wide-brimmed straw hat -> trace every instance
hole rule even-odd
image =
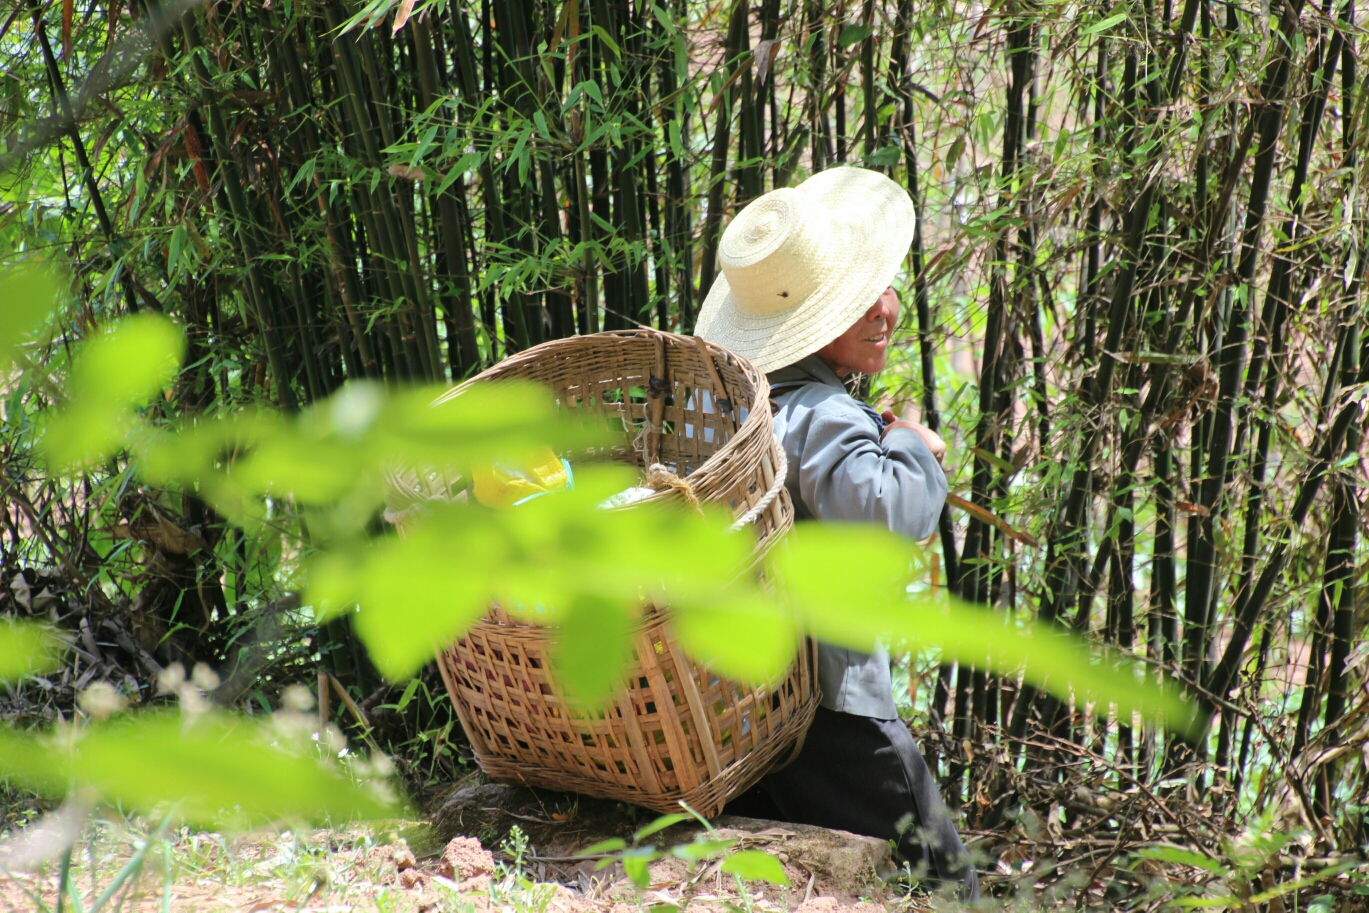
[[[894,280],[913,239],[917,217],[913,201],[899,185],[879,172],[853,167],[835,167],[813,176],[795,188],[779,188],[754,200],[736,215],[721,237],[717,258],[721,268],[696,321],[695,334],[750,359],[764,373],[791,364],[823,347],[849,329]]]

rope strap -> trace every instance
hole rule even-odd
[[[761,499],[727,528],[729,532],[737,532],[746,526],[756,521],[769,508],[785,485],[787,474],[787,458],[782,444],[774,450],[776,457],[774,471],[774,481]]]
[[[756,521],[773,503],[785,485],[787,474],[787,458],[782,445],[775,449],[774,480],[761,499],[728,527],[727,532],[737,532]],[[702,505],[690,482],[674,473],[663,464],[653,463],[647,469],[646,486],[658,490],[668,487],[680,493],[692,509],[702,514]]]

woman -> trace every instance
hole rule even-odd
[[[912,242],[917,214],[907,194],[889,178],[869,170],[841,166],[815,175],[798,187],[778,189],[755,200],[737,215],[721,238],[718,257],[722,270],[700,312],[695,333],[749,358],[768,375],[779,410],[775,424],[788,458],[787,484],[799,519],[872,522],[917,541],[934,533],[948,488],[939,463],[946,449],[938,435],[918,423],[880,414],[848,395],[843,379],[883,369],[900,305],[891,285]],[[888,652],[878,644],[871,655],[820,643],[818,651],[821,704],[799,757],[729,805],[728,812],[830,827],[896,841],[901,858],[930,880],[961,885],[962,897],[977,898],[977,878],[931,774],[894,706]]]

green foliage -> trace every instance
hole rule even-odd
[[[326,539],[355,537],[371,522],[391,488],[390,478],[406,473],[445,470],[457,475],[474,461],[519,460],[545,446],[571,451],[604,444],[608,439],[604,428],[558,413],[545,389],[519,382],[481,385],[434,403],[443,389],[419,386],[391,394],[378,385],[358,381],[289,419],[263,409],[199,420],[150,436],[138,449],[143,476],[154,485],[194,485],[204,499],[233,521],[256,527],[267,518],[266,498],[289,498],[309,510],[312,532]]]
[[[39,788],[61,793],[70,787],[90,791],[107,802],[148,813],[169,805],[177,818],[203,826],[251,826],[270,821],[346,821],[354,818],[395,816],[395,801],[310,756],[284,750],[291,734],[245,719],[211,713],[187,720],[178,714],[147,714],[95,724],[84,731],[62,731],[40,740],[13,733],[0,733],[0,764],[10,776]]]
[[[871,28],[862,25],[848,24],[841,28],[838,38],[838,45],[844,49],[866,40],[871,34]]]
[[[132,440],[148,482],[192,488],[227,516],[244,523],[263,523],[271,499],[289,498],[309,510],[321,549],[310,563],[307,596],[321,622],[350,609],[356,630],[381,672],[394,681],[410,677],[444,644],[459,636],[493,603],[516,617],[558,629],[553,663],[568,692],[587,708],[601,706],[612,693],[629,653],[629,633],[642,604],[669,605],[674,628],[686,650],[723,673],[753,683],[777,679],[791,662],[801,632],[867,651],[879,637],[896,646],[940,647],[946,655],[1008,673],[1024,668],[1027,680],[1065,695],[1114,700],[1122,711],[1163,712],[1173,726],[1193,719],[1180,700],[1129,669],[1092,659],[1085,645],[1039,631],[1020,630],[985,612],[907,593],[926,564],[915,545],[875,529],[804,524],[768,560],[784,598],[769,598],[750,572],[751,540],[727,531],[729,516],[653,506],[604,510],[604,501],[637,481],[627,468],[591,463],[580,466],[575,487],[504,511],[468,503],[432,504],[412,518],[401,536],[367,537],[365,531],[397,473],[441,470],[462,477],[474,460],[523,459],[550,443],[560,448],[605,444],[605,433],[558,412],[545,393],[524,384],[482,384],[436,402],[430,387],[389,395],[377,387],[357,384],[291,418],[254,411],[156,431],[139,421],[136,407],[172,379],[182,356],[182,337],[164,318],[147,315],[128,319],[85,345],[72,367],[67,406],[47,425],[47,451],[61,466],[89,462]],[[260,745],[257,728],[212,716],[184,730],[164,717],[100,726],[62,753],[16,736],[4,748],[20,775],[59,785],[67,779],[92,785],[107,799],[142,808],[179,799],[179,813],[195,821],[222,821],[229,807],[243,820],[310,814],[379,814],[385,807],[306,758],[287,759]],[[636,847],[623,850],[623,864],[636,881],[652,857]],[[743,855],[734,864],[742,877],[773,878]]]
[[[591,710],[602,708],[622,686],[622,670],[630,658],[628,642],[635,613],[633,603],[580,592],[571,597],[558,625],[554,651],[552,655],[554,673],[564,685],[571,700]]]
[[[700,661],[743,682],[762,683],[775,681],[786,672],[796,652],[801,628],[791,614],[775,601],[754,590],[735,587],[719,593],[713,600],[692,602],[671,615],[671,629],[686,652]]]
[[[750,850],[730,854],[721,867],[722,871],[736,875],[747,881],[764,881],[774,884],[787,886],[791,883],[778,860],[769,854],[759,851]]]
[[[1287,859],[1290,849],[1295,859],[1302,844],[1312,836],[1306,831],[1283,832],[1277,815],[1270,809],[1255,815],[1240,835],[1219,840],[1215,846],[1182,847],[1171,844],[1160,844],[1140,848],[1133,853],[1135,859],[1181,866],[1202,876],[1180,882],[1154,885],[1152,900],[1165,900],[1179,909],[1243,909],[1299,894],[1306,896],[1318,885],[1333,883],[1339,874],[1364,868],[1361,859],[1351,856],[1304,873],[1299,877],[1271,885],[1265,879],[1265,873]],[[1316,909],[1320,900],[1314,899],[1307,909]]]
[[[27,675],[44,672],[57,667],[61,659],[63,645],[46,626],[30,622],[20,622],[6,618],[0,620],[0,681],[13,680]]]
[[[173,381],[183,360],[185,344],[182,332],[164,317],[154,314],[140,314],[127,318],[82,344],[74,360],[67,383],[68,402],[63,409],[50,415],[45,424],[43,447],[54,467],[67,470],[99,463],[124,446],[135,427],[136,410]]]
[[[737,840],[721,840],[708,822],[690,810],[689,813],[676,813],[660,816],[634,833],[630,844],[621,838],[611,838],[591,845],[577,854],[583,857],[600,857],[595,870],[600,870],[616,862],[622,865],[625,873],[638,890],[645,890],[650,884],[649,866],[652,862],[669,857],[685,860],[692,869],[700,862],[721,857],[727,857],[720,869],[745,880],[766,880],[778,884],[788,883],[777,861],[763,853],[751,851],[731,852],[737,845]],[[661,848],[641,842],[672,826],[691,819],[698,820],[705,829],[693,841]],[[774,869],[755,860],[753,856],[761,856],[773,863]],[[729,868],[729,863],[741,856],[741,861]],[[777,870],[779,881],[774,877]]]
[[[687,617],[700,605],[706,618],[715,600],[750,591],[737,577],[750,559],[746,537],[726,534],[727,517],[712,514],[703,517],[668,508],[601,510],[600,505],[611,495],[637,483],[635,474],[621,467],[586,464],[577,470],[574,490],[536,499],[511,510],[491,510],[472,504],[437,504],[407,526],[402,537],[385,538],[321,556],[310,568],[308,598],[328,618],[349,603],[359,604],[353,623],[381,670],[393,678],[406,678],[431,657],[435,647],[458,635],[493,602],[516,617],[562,629],[555,658],[570,691],[591,703],[601,702],[619,673],[631,621],[645,598]],[[726,632],[735,620],[746,626],[746,617],[719,616],[713,626]]]
[[[0,372],[8,369],[16,353],[16,347],[42,325],[55,306],[58,293],[58,286],[50,270],[30,260],[16,267],[0,268]]]
[[[1101,652],[1095,654],[1087,644],[1055,627],[1026,623],[1011,616],[957,602],[941,594],[908,596],[908,587],[919,582],[924,561],[917,549],[904,539],[869,526],[803,523],[772,554],[772,564],[798,617],[816,638],[867,651],[877,639],[900,649],[939,648],[947,658],[1009,674],[1021,669],[1027,682],[1060,695],[1116,703],[1122,713],[1138,712],[1152,718],[1161,717],[1176,731],[1200,732],[1203,724],[1177,689],[1157,683],[1138,663]]]
[[[636,830],[633,835],[633,842],[637,843],[675,824],[691,819],[692,815],[681,813],[673,813],[658,817],[654,821],[643,827]]]

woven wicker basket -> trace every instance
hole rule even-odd
[[[818,704],[813,647],[805,646],[783,682],[772,688],[748,688],[692,663],[670,637],[667,610],[647,608],[632,632],[633,659],[623,675],[625,684],[606,710],[592,716],[572,710],[548,665],[549,631],[514,621],[495,608],[463,638],[438,656],[438,666],[479,765],[492,779],[627,801],[660,811],[677,811],[681,800],[711,818],[726,802],[797,752]],[[774,436],[766,379],[745,359],[696,338],[641,329],[556,340],[512,357],[467,383],[514,377],[537,380],[552,387],[563,407],[595,409],[623,422],[633,441],[613,456],[655,469],[648,478],[684,477],[689,485],[665,485],[651,500],[687,497],[728,505],[741,525],[754,524],[758,554],[793,524],[793,507],[783,486],[784,457]],[[393,480],[406,502],[444,496],[449,486],[440,472],[421,479],[413,475]]]

